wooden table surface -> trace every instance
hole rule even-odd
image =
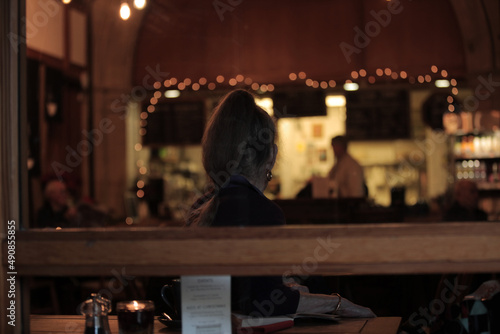
[[[369,334],[396,334],[401,318],[397,317],[380,317],[371,319],[342,319],[338,323],[326,324],[323,322],[302,324],[298,324],[293,327],[279,332],[285,334],[337,333],[350,334],[356,333]],[[84,316],[58,315],[31,315],[30,328],[30,334],[65,333],[84,333]],[[154,333],[181,333],[180,329],[175,330],[168,328],[157,320],[155,320]],[[117,316],[109,316],[109,321],[110,329],[112,334],[118,334]]]

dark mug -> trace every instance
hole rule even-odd
[[[181,283],[180,279],[174,279],[171,283],[163,286],[161,290],[161,294],[162,298],[167,305],[170,310],[167,314],[174,320],[182,320],[181,309]]]

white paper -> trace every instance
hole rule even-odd
[[[182,334],[231,334],[231,305],[230,301],[231,281],[230,276],[182,276],[181,280]]]

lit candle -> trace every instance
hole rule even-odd
[[[117,310],[119,329],[119,334],[142,333],[153,334],[154,316],[154,305],[152,301],[142,301],[132,300],[134,301],[122,302],[117,303]]]

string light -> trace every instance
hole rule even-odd
[[[350,78],[344,82],[351,83],[355,80],[365,80],[372,85],[377,81],[377,77],[386,77],[379,80],[385,80],[389,79],[396,80],[405,80],[411,84],[419,83],[421,84],[433,82],[433,76],[429,73],[425,73],[410,77],[406,71],[396,71],[390,68],[377,68],[374,73],[370,73],[364,69],[354,70],[350,72]],[[209,90],[214,90],[218,85],[235,86],[241,83],[256,91],[271,91],[270,84],[263,84],[255,83],[250,77],[246,77],[241,73],[232,78],[226,79],[223,75],[219,74],[215,78],[214,82],[208,83],[207,78],[202,77],[192,84],[193,80],[187,78],[180,82],[177,88],[181,90],[187,89],[191,86],[191,90],[198,91],[205,85]],[[336,81],[332,79],[319,81],[312,78],[308,78],[305,72],[302,71],[297,73],[293,72],[289,73],[288,78],[291,82],[302,78],[304,84],[309,87],[325,89],[336,87]],[[448,76],[447,70],[438,70],[437,66],[433,65],[429,71],[442,76],[434,81],[435,85],[439,87],[447,87],[450,83],[454,88],[457,84],[456,79],[445,80],[441,78]],[[178,80],[173,77],[164,81],[163,86],[167,88],[176,84]],[[157,82],[155,88],[161,83]],[[156,92],[154,97],[159,96]]]
[[[276,87],[272,84],[262,84],[255,82],[249,77],[239,74],[232,78],[226,79],[222,74],[216,76],[214,81],[210,82],[204,77],[200,77],[197,81],[190,78],[186,78],[178,83],[179,80],[174,77],[164,80],[163,84],[160,82],[155,82],[153,86],[156,90],[152,94],[147,108],[147,112],[141,113],[141,119],[145,121],[149,113],[155,112],[155,105],[159,103],[160,99],[167,98],[175,98],[180,96],[180,91],[184,90],[199,91],[204,87],[211,91],[215,90],[219,85],[226,86],[235,86],[239,84],[245,84],[248,88],[260,93],[272,92]],[[458,95],[457,79],[444,79],[449,75],[447,71],[443,69],[439,69],[434,64],[430,69],[430,73],[424,73],[413,76],[409,76],[406,71],[396,71],[390,68],[377,68],[373,74],[364,69],[354,70],[350,72],[350,79],[346,79],[342,87],[346,90],[358,90],[360,86],[359,79],[370,84],[374,84],[379,80],[405,80],[410,84],[424,84],[434,82],[435,86],[441,88],[451,88],[451,95]],[[311,78],[307,78],[305,71],[289,73],[288,78],[290,81],[305,80],[300,82],[305,85],[317,89],[325,89],[337,87],[337,83],[334,79],[318,81]],[[177,89],[170,89],[177,85]],[[141,135],[145,135],[145,128],[144,131]],[[165,89],[161,89],[163,85]]]

